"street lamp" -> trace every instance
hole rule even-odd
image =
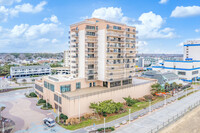
[[[58,95],[58,116],[57,123],[59,123],[59,109],[60,99]],[[57,94],[61,95],[61,93],[57,91],[54,92],[59,93]]]
[[[104,119],[104,133],[105,133],[105,117]]]
[[[4,133],[4,122],[2,122],[2,133]]]
[[[80,120],[80,94],[79,96],[79,122]]]
[[[151,112],[151,100],[149,100],[149,112]]]
[[[131,109],[129,109],[129,125],[130,123],[130,117]]]

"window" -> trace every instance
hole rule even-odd
[[[193,71],[192,74],[193,75],[198,74],[198,69],[197,71]]]
[[[115,81],[117,82],[112,82],[110,83],[110,87],[122,86],[121,85],[121,81]]]
[[[105,82],[103,82],[103,87],[108,87],[108,82],[103,81]]]
[[[60,86],[60,92],[62,93],[71,91],[71,85],[62,85],[64,86]]]
[[[40,85],[35,84],[35,89],[40,90],[38,91],[43,92],[43,87],[39,86]]]
[[[54,92],[54,85],[49,83],[45,81],[44,82],[44,87]]]
[[[87,29],[91,29],[95,30],[95,26],[91,26],[87,25],[86,28]]]
[[[90,82],[89,87],[92,87],[92,83],[91,84]]]
[[[178,75],[186,75],[186,72],[180,71],[178,71]]]
[[[77,83],[76,84],[76,89],[80,89],[81,87],[81,83],[79,82]]]
[[[120,30],[121,30],[121,27],[115,26],[113,26],[113,29]]]
[[[59,103],[62,104],[62,101],[61,97],[55,94],[54,95],[54,100]]]
[[[86,35],[93,36],[95,36],[95,32],[87,32]]]
[[[93,82],[93,86],[96,86],[96,84],[97,83]]]

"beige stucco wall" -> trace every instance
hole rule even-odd
[[[62,98],[62,105],[60,105],[62,108],[62,113],[66,114],[69,117],[78,117],[79,115],[79,104],[80,106],[80,114],[82,115],[86,113],[91,113],[92,111],[89,107],[91,102],[96,102],[113,99],[116,102],[125,102],[122,97],[126,97],[130,96],[134,98],[137,98],[142,97],[145,95],[146,95],[150,94],[151,86],[151,85],[155,83],[156,82],[151,82],[149,83],[148,83],[132,87],[121,89],[109,92],[97,94],[97,95],[90,96],[86,97],[81,97],[83,98],[73,100],[69,100],[63,97]],[[44,91],[43,95],[44,99],[49,101],[53,106],[54,108],[55,103],[57,104],[56,100],[55,102],[54,99],[54,93],[47,89],[44,89]]]

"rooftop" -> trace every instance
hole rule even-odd
[[[29,69],[42,68],[50,68],[50,66],[46,65],[35,65],[33,66],[23,66],[11,67],[11,69]]]
[[[69,75],[54,75],[48,76],[44,76],[45,79],[50,80],[54,82],[60,82],[71,81],[76,80],[81,78],[75,78],[71,77],[70,73]]]
[[[95,95],[102,93],[104,93],[117,90],[122,89],[124,89],[128,87],[137,86],[142,84],[151,83],[149,82],[154,82],[157,80],[154,80],[146,78],[133,78],[132,84],[130,85],[115,87],[111,88],[103,87],[96,86],[96,87],[85,88],[78,90],[70,92],[66,92],[61,95],[66,98],[71,100],[76,99],[78,99],[80,97],[84,97],[88,96]]]

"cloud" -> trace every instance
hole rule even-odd
[[[164,4],[168,2],[170,0],[160,0],[159,4],[160,2],[160,4]]]
[[[92,12],[92,17],[104,19],[114,21],[119,21],[121,20],[123,16],[122,9],[120,8],[114,7],[116,8],[112,7],[107,7],[109,8],[103,8],[95,9],[93,13]]]
[[[200,32],[200,29],[195,29],[195,32],[198,32],[196,33]]]
[[[1,48],[0,49],[0,53],[3,52],[18,52],[16,51],[25,52],[60,52],[66,49],[67,49],[67,40],[66,36],[67,32],[64,25],[60,24],[56,24],[51,22],[49,23],[43,23],[35,25],[25,24],[16,25],[12,28],[3,28],[2,26],[0,33],[1,34],[0,39]]]
[[[29,3],[25,3],[21,5],[16,5],[15,7],[11,8],[7,8],[4,6],[0,6],[0,21],[4,21],[2,22],[8,21],[6,20],[10,17],[14,17],[18,16],[19,13],[36,13],[41,12],[44,8],[44,6],[48,3],[45,1],[43,1],[41,2],[34,7],[34,6]]]
[[[140,39],[146,39],[165,38],[172,38],[176,37],[176,35],[171,27],[167,27],[163,29],[162,28],[162,27],[165,22],[165,21],[161,16],[156,14],[151,11],[146,13],[144,13],[137,19],[132,18],[125,16],[124,15],[121,8],[113,7],[106,7],[108,8],[102,7],[104,8],[101,8],[94,10],[91,17],[99,18],[108,20],[113,21],[124,23],[131,26],[136,26],[136,28],[139,32],[138,35]]]
[[[200,15],[200,6],[188,6],[186,7],[182,6],[177,6],[173,11],[172,10],[171,17],[184,17],[195,16]]]
[[[8,5],[6,6],[14,4],[15,3],[20,3],[22,1],[20,0],[0,0],[0,5]]]
[[[53,15],[49,18],[44,18],[43,21],[50,21],[54,23],[59,23],[57,16]]]

